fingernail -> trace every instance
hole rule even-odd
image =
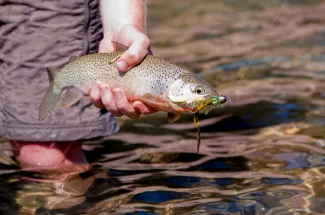
[[[113,92],[114,96],[116,99],[120,99],[122,97],[122,93],[120,89],[115,89]]]
[[[117,61],[117,66],[118,70],[125,71],[127,70],[127,63],[126,65],[125,61],[119,61],[118,63]]]

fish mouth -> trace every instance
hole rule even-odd
[[[173,102],[173,103],[178,105],[182,110],[193,113],[196,113],[202,110],[204,110],[207,114],[207,110],[213,107],[224,104],[225,103],[230,99],[226,96],[220,95],[222,96],[216,95],[218,96],[209,97],[201,100],[185,101],[177,102]]]
[[[229,100],[229,97],[221,95],[217,95],[202,101],[199,101],[196,110],[196,112],[203,110],[207,113],[207,110],[211,108],[212,107],[224,104],[225,103]]]

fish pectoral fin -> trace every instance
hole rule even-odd
[[[168,113],[167,115],[168,119],[169,122],[174,122],[178,120],[181,116],[181,114],[177,114],[169,112]]]
[[[75,56],[71,56],[69,59],[69,62],[71,62],[77,59],[79,57]]]
[[[79,89],[75,88],[69,88],[67,91],[67,92],[63,100],[61,105],[63,106],[61,107],[68,107],[78,102],[83,96],[83,91],[82,93]]]
[[[116,51],[120,51],[124,52],[124,51],[128,50],[128,47],[125,46],[115,41],[111,41],[114,47],[115,52]]]
[[[49,83],[51,84],[53,82],[55,75],[56,72],[60,70],[60,68],[56,67],[47,67],[45,68],[46,70],[48,75]]]

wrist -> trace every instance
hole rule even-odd
[[[140,27],[135,24],[131,23],[118,23],[120,24],[111,27],[103,31],[103,36],[105,40],[115,41],[117,42],[122,39],[121,36],[126,33],[122,33],[126,30],[124,29],[131,29],[129,28],[136,29],[141,33],[145,35],[146,35],[146,31],[142,28],[138,28]]]

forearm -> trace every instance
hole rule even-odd
[[[108,37],[112,38],[118,32],[119,32],[122,27],[126,25],[132,25],[136,27],[140,32],[146,33],[146,15],[147,11],[146,0],[100,0],[100,9],[102,20],[103,27],[104,37]]]

